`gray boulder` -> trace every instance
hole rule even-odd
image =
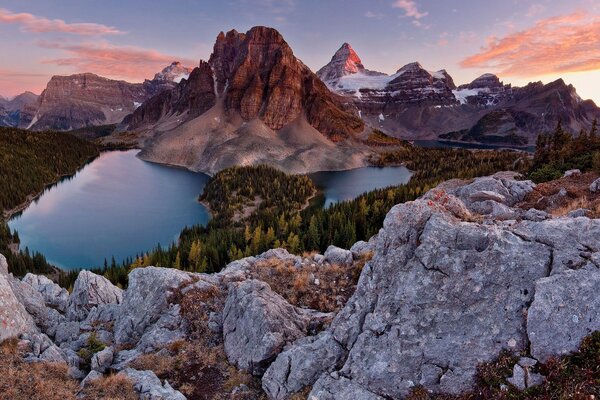
[[[355,383],[350,379],[338,375],[335,378],[328,374],[324,374],[314,385],[308,397],[311,400],[384,400],[385,398],[367,390],[362,386]]]
[[[108,347],[96,353],[92,356],[91,363],[91,369],[97,371],[101,373],[105,373],[112,363],[114,354],[113,347]]]
[[[103,378],[104,375],[97,371],[93,370],[88,373],[88,375],[81,381],[80,385],[80,389],[83,389],[90,385],[93,381]]]
[[[248,280],[243,282],[231,284],[223,313],[223,325],[224,347],[229,361],[237,366],[256,375],[261,375],[286,344],[306,335],[312,324],[318,323],[330,317],[330,315],[302,309],[290,305],[284,298],[272,291],[268,284],[255,280]]]
[[[568,177],[577,176],[581,175],[581,171],[578,169],[570,169],[572,170],[568,170],[564,173],[563,177]]]
[[[7,274],[6,259],[0,254],[0,342],[6,339],[20,336],[24,333],[35,333],[37,329],[33,320],[24,307],[17,298],[9,281],[13,277]]]
[[[302,338],[297,341],[289,348],[279,354],[274,362],[269,366],[262,379],[262,386],[264,390],[271,399],[284,399],[314,382],[325,372],[330,372],[340,367],[346,353],[342,346],[334,340],[330,332],[323,332],[318,335]]]
[[[32,316],[37,327],[42,331],[50,336],[54,336],[58,325],[65,321],[65,317],[60,312],[53,308],[47,306],[45,301],[42,295],[30,285],[24,282],[9,276],[8,281],[12,288],[15,295],[20,303],[24,306],[26,311]]]
[[[140,371],[128,368],[118,373],[118,376],[125,376],[131,380],[135,391],[139,393],[140,399],[147,400],[186,400],[185,396],[178,391],[172,388],[167,382],[163,385],[158,377],[151,371]]]
[[[571,218],[583,217],[587,217],[591,210],[583,208],[578,208],[580,209],[573,210],[568,212],[567,216]]]
[[[94,307],[106,304],[120,304],[122,300],[122,290],[113,285],[110,281],[103,277],[88,271],[81,271],[78,276],[74,284],[73,291],[69,298],[66,315],[68,320],[75,321],[83,321]]]
[[[529,310],[527,318],[527,329],[531,345],[531,355],[537,359],[543,361],[554,355],[563,355],[577,350],[583,338],[595,331],[600,330],[600,270],[594,266],[575,271],[570,270],[563,273],[539,280],[536,284],[534,300]]]
[[[600,191],[600,178],[597,178],[597,179],[593,181],[589,188],[590,192],[595,193],[599,191]]]
[[[332,264],[345,265],[350,265],[353,261],[353,256],[351,251],[347,250],[331,245],[325,250],[324,256],[325,260]]]
[[[129,274],[129,285],[124,295],[122,305],[117,313],[115,322],[114,337],[116,344],[136,344],[148,329],[158,321],[165,314],[176,315],[177,322],[169,321],[168,325],[172,327],[176,325],[175,330],[180,330],[179,325],[182,323],[178,313],[169,309],[177,306],[169,301],[171,296],[181,285],[192,282],[192,274],[177,270],[153,267],[137,268]]]
[[[507,379],[507,381],[518,389],[520,390],[524,390],[527,388],[526,383],[526,379],[525,372],[524,368],[519,365],[520,364],[515,364],[513,368],[513,375]]]
[[[66,311],[69,295],[68,291],[44,276],[27,273],[22,281],[30,285],[35,290],[41,294],[44,301],[47,306],[54,308],[64,314]]]

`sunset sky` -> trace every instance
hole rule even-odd
[[[561,77],[576,87],[581,97],[600,103],[600,0],[506,0],[498,1],[476,0],[227,0],[176,0],[164,1],[130,0],[0,0],[0,95],[11,96],[29,90],[39,94],[52,75],[91,72],[107,77],[136,81],[149,78],[173,60],[179,60],[188,65],[196,65],[199,59],[208,59],[217,33],[231,29],[245,31],[256,25],[273,26],[281,32],[299,58],[315,71],[326,63],[343,42],[350,42],[367,68],[392,73],[405,64],[416,60],[429,70],[447,69],[457,84],[465,83],[486,72],[496,73],[503,81],[519,85],[538,80],[548,82]]]

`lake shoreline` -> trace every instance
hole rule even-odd
[[[64,174],[56,178],[54,181],[47,184],[38,192],[29,194],[24,202],[11,209],[3,210],[3,220],[8,221],[16,215],[22,212],[28,208],[32,203],[38,199],[49,189],[53,187],[58,184],[65,179],[73,177],[84,168],[100,156],[101,152],[95,156],[90,158],[73,173]]]

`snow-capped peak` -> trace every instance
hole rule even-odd
[[[180,62],[175,61],[154,76],[154,80],[159,81],[166,81],[178,83],[183,79],[188,79],[191,72],[193,68],[183,66]]]
[[[333,81],[347,75],[355,74],[365,69],[359,56],[348,43],[344,43],[336,52],[331,59],[331,61],[317,72],[317,74],[323,81],[328,82]]]

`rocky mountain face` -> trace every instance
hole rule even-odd
[[[91,73],[78,74],[69,76],[53,76],[42,93],[36,105],[34,116],[26,127],[35,130],[51,129],[62,130],[70,130],[93,126],[120,123],[124,117],[132,112],[149,98],[165,90],[171,89],[180,81],[187,78],[191,68],[183,67],[180,63],[175,62],[158,73],[152,80],[147,80],[142,83],[132,83],[104,78]]]
[[[255,27],[244,34],[234,30],[219,34],[209,61],[201,63],[191,74],[189,80],[183,81],[169,92],[164,92],[150,99],[125,120],[129,130],[143,133],[141,156],[150,160],[184,165],[191,168],[211,173],[230,165],[262,162],[276,165],[286,170],[298,172],[346,168],[363,164],[361,150],[349,145],[336,146],[335,143],[352,141],[354,137],[364,129],[364,124],[356,115],[353,105],[347,105],[336,95],[331,93],[319,78],[295,56],[281,34],[272,28]],[[265,139],[269,145],[264,147]]]
[[[329,63],[318,71],[317,74],[324,82],[335,85],[342,77],[359,73],[368,76],[384,76],[385,74],[380,72],[367,70],[363,65],[361,59],[351,46],[347,43],[344,43],[340,49],[336,52]]]
[[[218,36],[208,63],[202,61],[196,72],[198,82],[202,81],[201,85],[192,87],[185,82],[168,94],[163,95],[162,98],[176,99],[177,107],[165,109],[166,113],[182,114],[185,110],[180,106],[187,104],[193,118],[206,111],[205,107],[198,109],[190,98],[188,92],[194,97],[206,97],[205,106],[214,106],[217,97],[222,98],[225,112],[238,114],[245,122],[259,119],[270,129],[277,131],[304,115],[312,126],[328,137],[335,140],[347,138],[360,131],[364,125],[357,118],[345,113],[323,84],[301,61],[295,58],[291,49],[278,31],[264,27],[256,27],[244,34],[233,30],[225,34],[221,32]],[[136,111],[132,117],[130,126],[134,129],[143,122],[157,122],[158,120],[145,120],[139,116],[147,112],[145,104],[140,110]],[[159,99],[154,99],[152,104],[165,103]]]
[[[35,113],[36,105],[39,96],[31,92],[25,92],[9,100],[0,97],[0,126],[18,127],[20,128],[28,126],[31,122]]]
[[[444,70],[435,72],[427,71],[418,63],[407,64],[392,75],[366,73],[360,59],[348,44],[344,44],[328,64],[317,72],[332,91],[344,96],[358,108],[362,119],[367,123],[396,136],[408,139],[440,139],[503,145],[533,145],[538,134],[553,130],[559,120],[575,135],[582,129],[589,129],[594,119],[600,118],[600,110],[591,100],[583,101],[577,94],[574,88],[560,80],[545,85],[539,82],[519,88],[504,84],[494,74],[484,74],[468,84],[456,86],[450,75]]]
[[[27,360],[66,363],[71,375],[87,383],[113,370],[131,378],[141,398],[178,399],[186,398],[167,382],[160,382],[153,371],[133,369],[139,357],[153,355],[167,361],[175,350],[168,344],[197,341],[190,323],[210,339],[211,346],[221,346],[229,364],[262,379],[262,386],[269,399],[284,399],[310,385],[310,399],[402,399],[418,384],[435,393],[461,393],[473,387],[477,365],[493,360],[502,350],[521,356],[505,382],[522,389],[540,384],[546,377],[530,369],[538,362],[575,351],[584,337],[600,329],[598,291],[600,287],[600,220],[579,216],[553,217],[543,211],[522,207],[536,186],[531,182],[515,179],[514,173],[500,173],[468,182],[455,180],[442,184],[416,201],[400,204],[390,210],[379,233],[367,242],[357,242],[349,251],[330,246],[324,255],[293,256],[281,248],[230,263],[221,273],[209,275],[155,267],[137,268],[129,274],[129,286],[124,292],[99,275],[81,271],[71,294],[43,277],[28,275],[20,281],[8,273],[4,259],[0,257],[0,338],[20,337],[20,348],[28,348]],[[294,306],[278,292],[283,288],[260,281],[259,268],[290,265],[297,276],[316,268],[342,271],[365,259],[355,292],[336,314]],[[84,365],[79,351],[92,335],[107,346]],[[323,290],[327,283],[307,273],[307,283],[315,291]],[[188,320],[189,304],[205,317]],[[249,387],[222,389],[239,394]]]

